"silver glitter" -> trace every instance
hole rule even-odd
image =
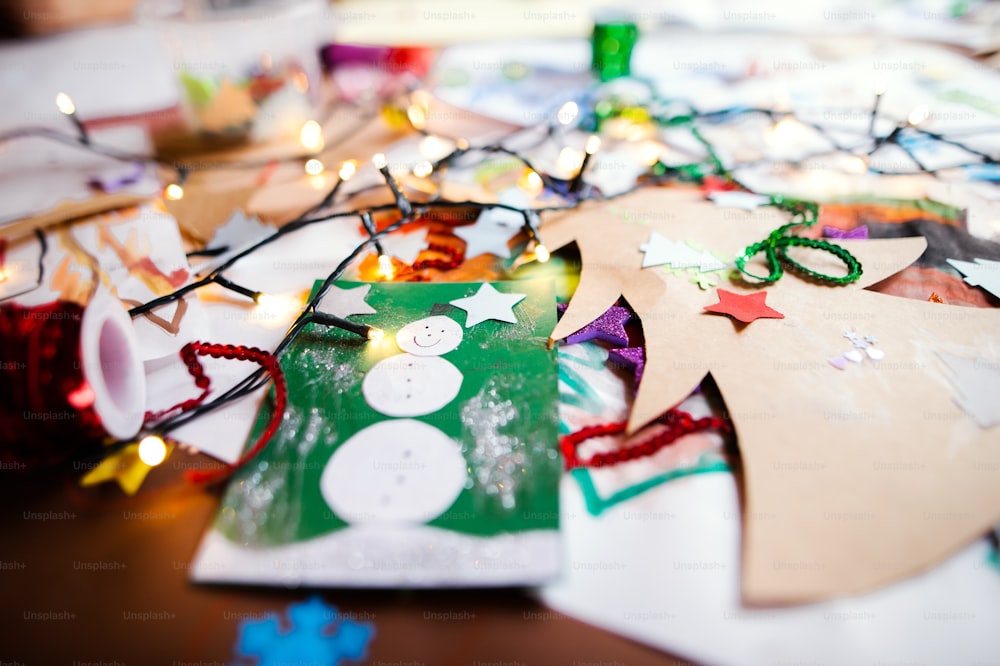
[[[350,363],[344,362],[340,359],[336,350],[328,348],[319,347],[305,349],[302,354],[303,367],[310,370],[311,379],[306,383],[307,387],[316,384],[321,384],[324,388],[339,394],[355,391],[360,384],[364,376],[363,372]]]
[[[284,415],[282,424],[268,446],[266,460],[261,456],[250,462],[239,480],[230,485],[224,501],[226,507],[220,516],[221,528],[246,545],[259,545],[294,540],[302,512],[301,504],[307,458],[317,443],[335,441],[336,435],[319,409],[313,407],[305,416],[295,405],[289,405]]]
[[[518,419],[518,410],[511,399],[502,397],[498,381],[494,378],[474,397],[465,403],[461,410],[461,422],[471,433],[475,443],[469,458],[476,481],[488,495],[497,497],[502,507],[507,510],[513,509],[516,503],[515,496],[518,491],[526,462],[525,444],[514,435],[504,434],[501,430]]]

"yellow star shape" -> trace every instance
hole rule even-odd
[[[141,460],[138,453],[139,443],[131,443],[119,451],[108,456],[92,470],[80,479],[81,486],[86,487],[113,481],[117,483],[125,494],[132,496],[138,491],[152,467]],[[166,445],[166,458],[170,455],[174,447],[169,441]]]

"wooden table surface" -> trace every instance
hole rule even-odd
[[[218,492],[189,485],[183,479],[183,464],[192,458],[176,455],[154,471],[136,497],[127,498],[113,484],[83,489],[75,483],[87,466],[78,462],[39,472],[11,469],[0,470],[0,584],[3,590],[0,664],[80,665],[87,664],[163,664],[175,666],[234,663],[234,646],[241,620],[259,618],[317,594],[353,619],[374,623],[376,633],[366,663],[379,665],[441,665],[515,666],[532,665],[613,666],[687,663],[552,611],[535,601],[529,590],[327,590],[197,585],[187,581],[191,558],[218,504]]]

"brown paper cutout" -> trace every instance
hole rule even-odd
[[[195,172],[183,183],[184,197],[178,200],[164,200],[164,208],[177,219],[179,227],[183,232],[204,243],[210,241],[217,228],[223,225],[229,219],[236,209],[245,209],[250,198],[256,189],[255,185],[239,181],[235,183],[226,181],[211,173],[203,173]]]
[[[842,288],[815,284],[790,273],[768,288],[768,304],[785,314],[785,319],[758,320],[737,331],[729,319],[701,311],[717,294],[656,268],[641,269],[641,246],[654,228],[671,239],[690,241],[729,259],[788,219],[771,207],[751,212],[715,207],[696,192],[649,190],[545,221],[541,236],[552,249],[576,240],[583,262],[580,286],[552,337],[561,340],[602,313],[622,293],[640,317],[646,339],[646,368],[628,426],[632,432],[681,400],[710,372],[719,386],[738,437],[745,483],[743,595],[749,603],[792,603],[860,593],[925,570],[983,534],[1000,518],[1000,484],[989,470],[1000,469],[1000,429],[982,430],[956,406],[938,351],[1000,364],[1000,311],[957,307],[893,297],[862,289],[904,268],[924,251],[924,239],[839,241],[860,259],[865,270],[860,282]],[[843,331],[877,336],[885,360],[852,364],[841,372],[827,360],[852,348]],[[830,255],[812,252],[805,261],[822,272],[843,274]],[[756,289],[722,278],[718,286],[743,294]]]
[[[11,239],[37,229],[42,230],[58,224],[117,209],[138,205],[148,201],[151,197],[122,193],[106,194],[100,193],[84,200],[65,200],[46,211],[0,225],[0,234]]]

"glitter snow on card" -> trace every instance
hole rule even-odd
[[[558,445],[556,354],[546,344],[557,319],[553,286],[544,280],[490,283],[334,283],[316,309],[385,331],[381,343],[341,329],[310,324],[281,357],[290,396],[282,425],[265,450],[235,474],[192,568],[196,581],[326,586],[490,586],[538,584],[557,575],[560,558],[558,534],[558,489],[561,467]],[[271,400],[265,400],[252,437],[256,437],[270,417]]]

